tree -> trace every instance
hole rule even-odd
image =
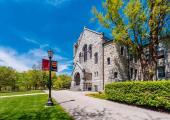
[[[11,87],[9,88],[14,91],[16,87],[16,71],[9,67],[0,67],[0,92],[2,88],[8,89],[7,88],[7,87]]]
[[[71,77],[67,75],[58,75],[60,76],[56,76],[58,77],[52,81],[54,81],[54,83],[53,87],[56,89],[69,89],[71,84]]]
[[[157,50],[156,50],[158,43],[158,39],[161,32],[165,23],[166,23],[165,19],[168,14],[169,9],[168,4],[168,0],[149,0],[145,1],[139,0],[106,0],[103,5],[104,9],[104,11],[103,12],[99,12],[94,6],[93,11],[93,12],[100,23],[105,27],[111,30],[112,31],[112,35],[116,42],[117,42],[126,46],[128,50],[128,55],[129,57],[131,53],[139,59],[141,64],[143,76],[145,74],[144,78],[142,79],[153,79],[153,72],[151,71],[156,71],[156,70],[153,66],[157,65]],[[152,64],[149,64],[149,62],[146,57],[144,51],[144,45],[148,44],[149,43],[150,44],[151,58]]]

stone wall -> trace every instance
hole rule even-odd
[[[121,50],[121,46],[115,43],[114,44],[112,40],[111,42],[107,43],[104,44],[104,78],[105,84],[112,82],[118,81],[122,81],[127,80],[127,59],[126,55],[127,57],[126,49],[124,49],[124,53],[125,54],[121,55],[120,50]],[[108,64],[108,60],[106,59],[110,58],[110,64]],[[117,73],[117,78],[115,78],[115,74]]]

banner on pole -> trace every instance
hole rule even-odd
[[[42,70],[47,71],[49,71],[50,65],[50,64],[49,60],[45,59],[42,59]],[[51,71],[56,71],[57,73],[57,68],[58,64],[57,66],[57,61],[51,61]]]
[[[52,71],[56,71],[57,73],[57,61],[52,61],[51,65],[52,63],[52,68],[51,69]]]

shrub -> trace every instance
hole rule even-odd
[[[125,103],[137,105],[150,107],[153,108],[168,110],[170,110],[170,81],[151,81],[147,82],[119,82],[115,83],[107,84],[105,88],[105,93],[108,99],[110,100],[117,101]]]

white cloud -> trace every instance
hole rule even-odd
[[[36,40],[25,37],[24,36],[24,40],[31,43],[39,45],[41,44],[37,41]]]
[[[52,5],[57,6],[69,1],[71,0],[46,0],[47,3]]]
[[[1,60],[0,65],[3,66],[8,66],[13,68],[17,70],[18,71],[25,71],[29,69],[29,67],[24,63],[25,62],[21,60],[23,59],[19,58],[19,57],[15,51],[11,49],[8,49],[0,48],[0,62]]]
[[[42,57],[43,58],[47,58],[47,52],[44,50],[39,48],[37,49],[32,49],[28,51],[29,52],[23,54],[19,54],[18,52],[13,49],[9,48],[0,47],[0,66],[8,66],[13,68],[20,72],[29,70],[30,69],[31,69],[34,64],[39,64],[40,66],[41,62]],[[71,63],[68,59],[63,57],[59,55],[55,55],[54,58],[56,60],[59,62],[58,68],[60,73],[64,73],[64,71],[70,70]]]

